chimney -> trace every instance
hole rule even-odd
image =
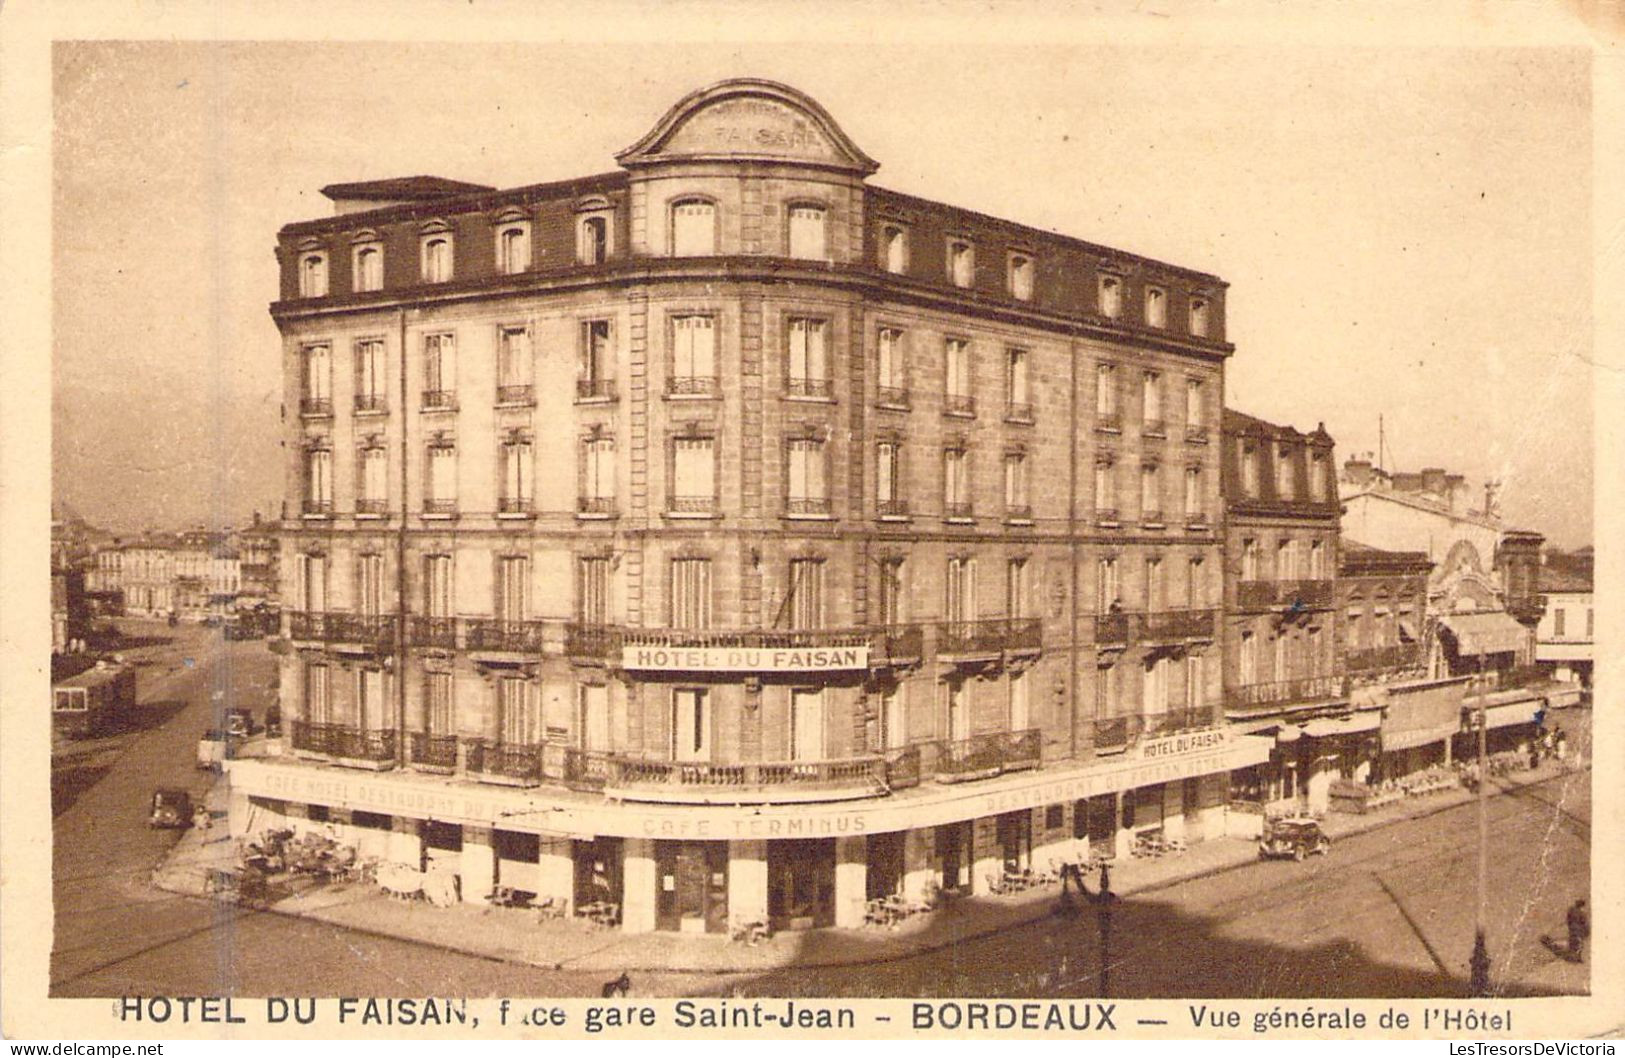
[[[1351,457],[1345,462],[1343,476],[1345,481],[1357,487],[1365,487],[1371,480],[1372,464],[1369,458],[1361,457]]]

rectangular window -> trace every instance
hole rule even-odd
[[[613,438],[600,436],[586,438],[582,444],[583,462],[582,485],[583,511],[587,513],[607,514],[612,512],[615,495],[615,447]]]
[[[824,759],[824,732],[825,724],[823,695],[820,689],[791,688],[790,737],[791,759],[799,761],[818,761]]]
[[[1588,608],[1586,612],[1586,630],[1585,634],[1588,642],[1594,640],[1594,609]]]
[[[604,625],[609,622],[610,606],[610,559],[602,557],[583,557],[578,562],[578,594],[576,615],[579,623],[596,626]]]
[[[511,437],[503,441],[501,452],[501,493],[499,497],[499,510],[503,513],[528,513],[531,507],[533,482],[532,441],[525,437]]]
[[[1144,372],[1142,384],[1142,419],[1145,432],[1149,435],[1159,436],[1164,433],[1162,402],[1161,375],[1156,372]]]
[[[429,466],[427,500],[430,506],[426,509],[431,513],[449,513],[455,510],[457,495],[457,451],[454,444],[442,442],[431,445],[429,451]]]
[[[329,669],[328,665],[307,662],[304,667],[303,696],[303,710],[305,719],[312,723],[322,724],[331,722],[331,706],[329,690]]]
[[[1241,456],[1241,466],[1243,482],[1243,491],[1246,496],[1252,498],[1258,497],[1260,489],[1259,451],[1254,444],[1245,444],[1242,449]]]
[[[904,605],[905,597],[902,559],[890,559],[879,563],[879,589],[877,597],[877,623],[881,625],[893,625],[905,621]]]
[[[673,690],[673,759],[680,761],[705,761],[710,759],[710,731],[711,723],[708,692],[702,689],[679,688]]]
[[[1024,254],[1011,254],[1008,263],[1008,291],[1015,299],[1026,301],[1032,298],[1034,286],[1034,271],[1032,259]]]
[[[792,440],[787,444],[788,471],[787,482],[789,514],[827,514],[829,509],[826,475],[826,460],[824,444],[821,440],[801,438]]]
[[[1206,705],[1204,656],[1196,653],[1186,653],[1184,661],[1185,676],[1184,703],[1189,708],[1198,708]]]
[[[1150,612],[1159,612],[1166,609],[1166,601],[1163,566],[1161,559],[1153,558],[1146,561],[1145,568],[1146,609]]]
[[[590,265],[603,264],[607,259],[609,248],[609,217],[605,215],[592,215],[580,219],[577,232],[577,259],[579,264]]]
[[[1201,520],[1203,516],[1202,473],[1200,467],[1187,467],[1185,471],[1184,512],[1187,521],[1194,522]]]
[[[526,403],[531,399],[532,361],[532,348],[529,328],[524,326],[503,326],[498,330],[498,403]]]
[[[894,274],[900,274],[906,271],[908,264],[908,241],[907,232],[901,227],[889,225],[883,228],[881,236],[882,262],[887,272]]]
[[[1100,314],[1110,319],[1116,319],[1121,313],[1122,281],[1119,277],[1111,275],[1101,275],[1098,281],[1098,307]]]
[[[424,609],[427,617],[448,617],[453,615],[452,572],[452,558],[448,555],[429,555],[424,557]]]
[[[907,745],[907,730],[905,696],[904,687],[900,684],[886,684],[877,692],[880,699],[878,713],[881,724],[881,743],[885,749],[898,749]]]
[[[301,566],[301,587],[302,611],[309,613],[318,613],[325,612],[327,608],[327,559],[325,555],[315,554],[302,555]]]
[[[826,346],[826,321],[804,318],[791,318],[788,329],[788,394],[795,397],[829,398],[832,394]]]
[[[1187,567],[1187,590],[1186,605],[1188,609],[1205,609],[1206,593],[1203,581],[1204,573],[1204,566],[1203,561],[1199,556],[1189,559]]]
[[[1281,499],[1295,499],[1295,477],[1291,450],[1284,445],[1279,445],[1277,449],[1276,470],[1276,487],[1277,497]]]
[[[945,410],[952,414],[974,414],[974,406],[972,368],[969,342],[963,339],[951,338],[945,341],[945,369],[947,404]]]
[[[1566,611],[1563,607],[1554,608],[1553,615],[1553,624],[1554,636],[1561,637],[1566,634]]]
[[[955,239],[949,241],[947,249],[947,264],[950,281],[957,287],[968,288],[973,284],[975,268],[973,245],[968,241]]]
[[[299,274],[300,296],[306,298],[326,296],[328,292],[327,269],[327,261],[325,253],[314,253],[302,256]]]
[[[818,206],[801,205],[791,207],[789,211],[789,257],[801,259],[824,260],[826,256],[825,239],[825,211]]]
[[[673,511],[711,512],[715,503],[715,471],[714,442],[713,438],[678,438],[674,442]]]
[[[529,584],[530,578],[529,559],[523,556],[503,556],[498,559],[495,606],[497,618],[505,622],[522,622],[527,620],[529,615]]]
[[[1260,549],[1258,541],[1252,538],[1242,540],[1242,580],[1249,581],[1256,581],[1260,579]]]
[[[900,443],[895,441],[884,441],[877,444],[876,494],[879,514],[883,516],[907,513],[895,507],[899,497],[900,469]]]
[[[1113,612],[1114,608],[1121,609],[1121,595],[1118,577],[1118,564],[1116,558],[1108,557],[1099,560],[1097,568],[1097,590],[1096,607],[1097,613],[1103,614]]]
[[[1163,517],[1162,510],[1161,481],[1160,466],[1156,464],[1147,464],[1142,466],[1141,481],[1141,513],[1142,521],[1154,523],[1161,522]]]
[[[798,629],[816,629],[824,626],[824,562],[816,559],[791,560],[789,567],[789,583],[786,604],[786,611],[790,621],[790,627]]]
[[[1298,579],[1298,574],[1296,558],[1297,552],[1293,540],[1285,539],[1278,542],[1277,548],[1275,578],[1278,582]]]
[[[356,342],[355,348],[355,411],[360,412],[379,412],[387,410],[386,400],[387,386],[384,343],[380,340],[370,339]]]
[[[376,729],[381,726],[386,714],[385,699],[384,673],[380,669],[361,668],[356,671],[356,725],[363,731]]]
[[[1029,673],[1022,671],[1011,671],[1008,678],[1009,701],[1008,706],[1008,727],[1010,731],[1017,732],[1028,730],[1030,726],[1029,693]]]
[[[1310,465],[1310,500],[1325,502],[1332,500],[1329,487],[1328,460],[1324,453],[1317,452],[1312,455]]]
[[[531,746],[539,743],[541,732],[529,681],[521,677],[501,677],[496,682],[500,740],[504,745]]]
[[[450,408],[454,406],[457,380],[455,336],[451,334],[430,334],[424,336],[424,366],[425,380],[423,406],[427,408]]]
[[[356,292],[369,292],[381,290],[383,285],[383,250],[378,244],[365,244],[355,247],[353,261],[353,287]]]
[[[690,200],[674,204],[672,211],[672,235],[673,257],[708,256],[716,252],[715,207],[709,202]]]
[[[969,517],[972,511],[968,471],[968,453],[962,449],[949,449],[944,452],[944,493],[945,517],[952,518]]]
[[[880,328],[877,339],[878,389],[877,396],[879,403],[905,407],[908,402],[904,339],[903,331],[895,328]]]
[[[1018,619],[1026,616],[1028,591],[1028,561],[1024,558],[1017,558],[1007,561],[1006,596],[1006,613],[1008,617]]]
[[[672,319],[672,392],[676,394],[710,394],[715,392],[716,381],[715,346],[716,331],[714,317],[707,315],[682,315]]]
[[[305,452],[305,487],[304,506],[306,514],[327,515],[332,512],[332,452],[325,448],[312,448]]]
[[[612,383],[613,366],[610,345],[610,320],[582,320],[580,327],[580,357],[578,367],[578,398],[595,399],[606,399],[613,396]]]
[[[1096,462],[1094,469],[1094,506],[1097,519],[1104,520],[1114,520],[1117,514],[1116,506],[1114,465],[1108,461],[1101,460]]]
[[[1309,543],[1309,562],[1308,575],[1310,579],[1318,580],[1327,579],[1327,567],[1325,551],[1322,541],[1315,540]]]
[[[1004,462],[1004,483],[1006,512],[1009,517],[1023,519],[1031,517],[1031,508],[1028,490],[1027,460],[1024,453],[1014,452],[1006,454]]]
[[[1149,715],[1158,715],[1166,712],[1169,704],[1169,666],[1170,660],[1165,654],[1146,659],[1143,666],[1142,701],[1143,712]]]
[[[425,715],[427,732],[432,735],[449,735],[454,733],[453,675],[449,672],[432,672],[425,673]]]
[[[964,741],[969,739],[971,729],[967,687],[965,681],[956,679],[945,682],[948,736],[951,741]]]
[[[1014,420],[1028,422],[1033,420],[1033,406],[1029,375],[1029,355],[1026,349],[1009,348],[1006,357],[1006,378],[1007,416]]]
[[[498,270],[501,274],[514,275],[526,271],[530,266],[530,242],[528,224],[513,224],[502,227],[497,234],[496,254]]]
[[[1258,683],[1257,674],[1258,665],[1256,636],[1251,632],[1242,632],[1238,661],[1239,683],[1244,686],[1252,685]]]
[[[324,343],[305,346],[303,352],[301,412],[307,414],[327,414],[331,412],[331,384],[332,362],[330,345]]]
[[[1096,412],[1104,425],[1115,425],[1118,414],[1118,406],[1115,365],[1102,363],[1097,365],[1096,374]]]
[[[1203,393],[1203,380],[1191,378],[1186,380],[1185,397],[1185,413],[1187,428],[1198,430],[1205,426],[1204,402]]]
[[[385,575],[383,557],[378,554],[363,554],[356,557],[356,608],[358,613],[365,616],[377,616],[385,613]]]
[[[686,558],[671,560],[671,607],[670,622],[672,627],[682,629],[705,629],[711,626],[712,607],[711,562],[707,559]]]
[[[596,752],[608,751],[611,747],[609,735],[609,703],[608,686],[601,684],[584,684],[579,686],[579,706],[578,729],[581,749]]]
[[[1193,336],[1206,337],[1209,331],[1209,302],[1206,298],[1194,297],[1190,300],[1189,319],[1189,331]]]
[[[950,622],[975,621],[977,612],[975,589],[975,570],[974,559],[957,557],[948,559],[947,570],[945,617]]]
[[[1166,294],[1162,289],[1154,287],[1147,287],[1145,291],[1145,311],[1146,321],[1150,326],[1162,328],[1166,326]]]

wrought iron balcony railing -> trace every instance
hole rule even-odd
[[[939,654],[954,656],[983,656],[1009,652],[1034,652],[1042,648],[1042,630],[1039,618],[992,618],[972,621],[951,621],[938,623],[937,649]]]
[[[423,502],[423,513],[427,515],[444,517],[456,515],[458,509],[457,501],[453,499],[426,498]]]
[[[415,731],[408,734],[409,761],[413,764],[431,768],[451,770],[456,768],[458,758],[458,739],[453,735],[439,735],[426,732]]]
[[[488,618],[469,618],[464,621],[466,650],[535,654],[541,652],[544,639],[544,621],[510,620]]]
[[[827,497],[792,497],[786,500],[786,514],[792,517],[826,517],[830,515],[832,509],[831,500]]]
[[[578,378],[576,391],[578,400],[590,400],[607,401],[615,399],[616,392],[613,379],[607,378]]]
[[[973,519],[973,505],[969,502],[950,501],[944,503],[944,518],[951,520],[962,520],[967,521]]]
[[[877,500],[877,516],[883,519],[901,519],[909,517],[909,502],[905,499],[892,498]]]
[[[792,377],[787,380],[786,392],[788,396],[799,398],[830,399],[833,395],[833,385],[832,380],[823,378],[802,378]]]
[[[974,396],[966,394],[949,394],[945,395],[944,414],[963,417],[974,417],[976,413],[976,402]]]
[[[1035,421],[1034,414],[1034,405],[1027,401],[1011,401],[1007,406],[1005,418],[1008,422],[1024,424],[1031,424]]]
[[[313,397],[307,396],[300,399],[300,415],[308,417],[326,417],[333,415],[333,408],[331,399],[326,397]]]
[[[313,499],[307,498],[302,501],[302,513],[307,517],[331,517],[333,513],[333,503],[331,499]]]
[[[498,385],[496,392],[496,401],[497,405],[514,406],[530,406],[535,404],[533,385],[528,384]]]
[[[411,623],[411,640],[413,645],[446,649],[455,649],[457,645],[457,618],[449,616],[413,616]]]
[[[937,743],[936,779],[940,782],[956,782],[989,777],[1007,772],[1041,767],[1042,734],[1040,728],[1020,731],[1003,731],[974,736],[963,740]]]
[[[1145,419],[1142,425],[1142,432],[1143,436],[1162,438],[1167,436],[1167,429],[1165,421],[1158,419]]]
[[[358,515],[371,516],[380,516],[388,513],[388,500],[379,498],[358,498],[355,502],[355,510]]]
[[[422,402],[421,406],[424,410],[447,411],[456,409],[456,395],[454,390],[425,390],[422,394]]]
[[[1140,626],[1141,638],[1153,640],[1184,639],[1212,639],[1214,632],[1214,622],[1216,611],[1209,609],[1183,609],[1179,610],[1156,611],[1132,615]]]
[[[1157,509],[1142,510],[1140,517],[1140,524],[1143,526],[1161,526],[1166,524],[1165,517],[1162,511]]]
[[[289,612],[289,637],[298,640],[367,644],[377,646],[386,645],[393,641],[395,617],[391,615],[363,615],[327,612]]]
[[[1237,582],[1237,605],[1244,609],[1271,607],[1324,608],[1333,605],[1335,594],[1335,582],[1329,579],[1310,579],[1276,580],[1254,579]]]
[[[616,511],[616,502],[613,496],[580,496],[578,500],[578,514],[603,517],[615,515]]]
[[[898,409],[908,409],[910,405],[910,393],[907,387],[899,386],[890,386],[882,384],[876,390],[876,403],[883,407]]]
[[[537,785],[542,781],[544,774],[542,744],[514,744],[478,739],[465,740],[465,768],[469,774],[480,780],[511,785]]]
[[[1120,513],[1117,509],[1108,507],[1098,507],[1094,513],[1094,521],[1097,526],[1103,526],[1114,527],[1120,524]]]
[[[1347,656],[1347,670],[1352,673],[1368,673],[1417,667],[1424,663],[1420,642],[1348,650]]]
[[[663,794],[678,799],[719,795],[749,801],[793,797],[798,790],[823,797],[838,794],[854,797],[875,796],[919,783],[920,772],[918,747],[907,747],[898,751],[840,759],[805,761],[732,762],[658,760],[573,748],[563,750],[563,780],[576,789],[633,791],[644,794]]]
[[[516,516],[533,514],[533,500],[529,497],[502,496],[498,500],[498,513],[502,515]]]
[[[1120,414],[1116,412],[1102,412],[1096,414],[1095,427],[1096,431],[1111,432],[1121,432],[1122,423]]]
[[[717,500],[715,496],[698,496],[674,495],[669,500],[668,513],[693,515],[700,514],[709,515],[717,513]]]
[[[715,397],[720,391],[719,381],[714,377],[686,376],[679,375],[668,377],[665,392],[671,396],[700,397]]]
[[[1209,431],[1205,425],[1197,424],[1187,424],[1185,431],[1185,438],[1187,442],[1201,444],[1207,443],[1209,439]]]
[[[339,759],[381,763],[393,761],[396,753],[396,733],[392,730],[367,730],[345,725],[294,720],[291,725],[291,737],[294,750],[321,754]]]
[[[363,394],[359,393],[354,396],[354,411],[359,414],[382,414],[388,412],[388,400],[383,394]]]
[[[1016,522],[1030,522],[1032,518],[1032,509],[1031,504],[1006,504],[1005,517],[1007,521]]]
[[[1153,737],[1203,729],[1215,726],[1221,722],[1215,715],[1214,709],[1210,707],[1188,707],[1160,713],[1146,714],[1143,719],[1143,729],[1146,736]]]

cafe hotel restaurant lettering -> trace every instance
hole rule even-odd
[[[232,829],[241,834],[277,827],[334,832],[365,855],[458,874],[462,900],[481,903],[500,885],[566,906],[607,908],[625,931],[722,931],[743,920],[789,929],[861,926],[869,900],[989,892],[1003,877],[1085,849],[1125,856],[1143,835],[1184,842],[1257,828],[1259,812],[1231,807],[1231,772],[1249,775],[1248,791],[1280,791],[1282,721],[1260,722],[1273,691],[1249,693],[1245,734],[1226,721],[1237,668],[1224,654],[1225,544],[1225,283],[1214,276],[871,185],[877,167],[814,100],[779,83],[741,78],[684,97],[603,174],[502,190],[425,175],[325,187],[335,215],[287,224],[277,236],[282,290],[271,311],[283,337],[287,514],[282,523],[281,737],[270,757],[229,762]],[[1270,448],[1311,489],[1330,438],[1284,432]],[[1332,659],[1334,614],[1314,606],[1290,627]],[[1335,532],[1314,573],[1334,575]],[[1317,696],[1320,716],[1350,704]]]

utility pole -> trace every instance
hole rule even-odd
[[[1479,696],[1477,716],[1478,732],[1478,819],[1479,839],[1477,873],[1477,900],[1474,949],[1470,961],[1470,993],[1476,997],[1489,996],[1490,959],[1486,940],[1488,819],[1487,714],[1488,677],[1481,669],[1479,676]]]

